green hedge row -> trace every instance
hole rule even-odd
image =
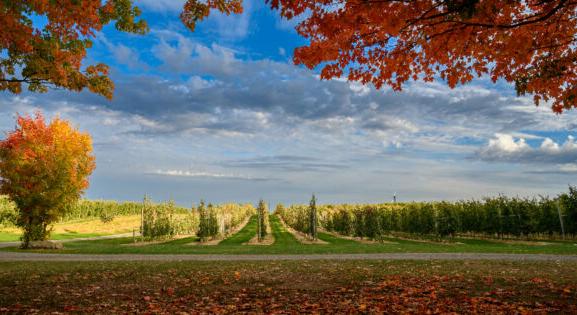
[[[209,203],[207,207],[202,200],[199,206],[194,212],[199,216],[199,225],[197,231],[197,235],[201,241],[206,241],[212,239],[224,237],[230,234],[232,230],[251,216],[256,213],[255,208],[249,204],[244,205],[236,204],[226,204],[214,206]]]
[[[343,235],[370,238],[377,238],[393,232],[398,232],[422,235],[435,235],[441,237],[464,235],[498,238],[560,238],[562,230],[559,213],[562,215],[565,235],[571,238],[577,237],[577,189],[571,186],[568,192],[553,198],[542,197],[533,199],[513,198],[502,196],[480,200],[449,202],[415,202],[411,203],[352,205],[347,204],[318,206],[318,224],[323,228]],[[276,211],[290,227],[305,233],[310,230],[310,206],[294,205],[287,207],[279,205]]]
[[[122,202],[103,200],[79,200],[76,204],[70,205],[65,214],[59,221],[63,222],[75,220],[103,218],[102,219],[106,220],[112,219],[117,216],[136,215],[140,215],[142,208],[142,202]],[[7,226],[13,226],[18,214],[14,203],[10,201],[7,196],[0,196],[0,225]],[[179,212],[185,211],[188,209],[180,208]]]

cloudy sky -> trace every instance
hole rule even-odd
[[[451,90],[442,81],[431,83],[414,82],[407,84],[401,93],[386,88],[379,90],[342,80],[320,81],[317,73],[292,64],[292,49],[307,43],[293,31],[293,23],[282,20],[259,1],[245,1],[245,13],[239,16],[212,16],[191,33],[180,24],[178,17],[182,2],[175,0],[139,0],[139,4],[152,31],[144,36],[121,34],[109,26],[98,36],[86,62],[105,62],[111,66],[116,88],[113,102],[89,93],[54,91],[44,94],[12,94],[0,92],[0,130],[7,131],[14,128],[15,113],[31,113],[40,108],[49,118],[57,115],[70,120],[80,129],[92,133],[97,164],[86,198],[140,200],[146,192],[158,201],[172,198],[185,207],[202,198],[214,202],[253,202],[260,198],[276,203],[307,202],[312,192],[316,193],[320,202],[389,202],[395,192],[401,201],[477,198],[501,193],[520,196],[555,195],[576,182],[577,169],[576,112],[556,116],[547,106],[535,107],[529,97],[516,97],[514,89],[504,82],[493,83],[483,77],[467,85]]]

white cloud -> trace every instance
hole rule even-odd
[[[101,32],[97,34],[96,40],[103,44],[107,49],[113,56],[115,60],[118,64],[125,65],[131,68],[135,69],[139,69],[143,70],[148,68],[148,66],[140,60],[140,56],[137,51],[121,43],[113,43],[109,40],[108,40],[104,34]]]
[[[18,108],[21,113],[37,108],[62,113],[94,135],[98,157],[98,172],[109,174],[111,186],[138,196],[153,191],[164,191],[167,196],[180,189],[180,200],[198,199],[191,191],[203,191],[201,197],[214,196],[221,198],[257,198],[275,195],[294,200],[313,191],[321,193],[327,201],[377,201],[389,192],[399,191],[404,198],[429,199],[476,197],[489,193],[539,193],[553,191],[566,184],[565,174],[529,174],[537,162],[544,169],[551,165],[567,172],[575,168],[577,146],[573,138],[558,142],[540,135],[559,132],[565,135],[576,128],[575,112],[555,116],[547,107],[536,108],[528,97],[519,98],[488,85],[484,79],[476,80],[467,86],[450,89],[443,83],[408,83],[402,92],[380,90],[343,80],[322,81],[315,78],[315,72],[283,62],[266,59],[249,59],[239,50],[213,43],[200,43],[193,37],[166,30],[153,30],[151,36],[157,40],[152,51],[163,66],[154,69],[158,76],[132,75],[114,77],[117,86],[114,100],[109,102],[88,93],[69,93],[60,91],[9,98],[0,95],[0,109],[4,108],[1,122],[4,130],[13,126],[13,118],[8,113]],[[234,178],[254,179],[224,187],[234,180],[211,183],[211,179]],[[284,186],[275,181],[256,187],[257,179],[279,178],[285,181]],[[253,159],[265,156],[285,156],[279,161]],[[130,59],[130,52],[121,49],[117,59]],[[196,178],[190,186],[184,185],[178,177]],[[96,180],[94,191],[110,189]],[[223,160],[244,160],[237,164],[223,165]],[[143,169],[157,174],[142,179]],[[311,160],[290,159],[286,156],[305,156]],[[485,163],[477,159],[515,164]],[[324,172],[322,176],[311,176],[310,172]],[[129,179],[133,180],[133,186],[124,183]]]
[[[553,153],[558,153],[560,149],[559,145],[551,139],[549,138],[545,138],[541,144],[540,146],[540,150],[544,151],[542,152]]]
[[[560,170],[563,172],[573,173],[577,173],[577,163],[568,163],[570,164],[565,164],[560,166]]]
[[[247,37],[250,33],[252,25],[251,17],[253,11],[254,3],[249,0],[243,0],[243,13],[239,14],[233,14],[229,15],[223,14],[215,10],[212,11],[208,19],[201,23],[206,23],[206,28],[210,30],[214,30],[219,34],[219,38],[232,41],[237,40],[241,40]]]
[[[502,152],[507,154],[512,153],[525,151],[529,149],[529,147],[526,142],[523,138],[516,140],[510,135],[506,134],[496,134],[494,139],[489,140],[488,149],[489,151]]]
[[[530,147],[523,138],[516,139],[512,136],[507,134],[496,134],[494,138],[490,140],[487,146],[478,151],[478,157],[483,160],[522,163],[542,163],[555,165],[574,164],[577,160],[577,145],[573,136],[568,136],[567,140],[562,144],[557,143],[549,138],[545,138],[538,147]]]
[[[158,175],[176,177],[206,178],[219,179],[237,179],[242,180],[263,181],[269,179],[249,176],[245,175],[230,173],[220,173],[200,171],[180,170],[157,170],[149,174]]]

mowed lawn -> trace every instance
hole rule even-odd
[[[328,244],[303,245],[283,227],[278,217],[273,215],[269,218],[275,240],[274,244],[266,246],[243,245],[256,235],[257,223],[254,216],[242,230],[226,239],[217,246],[189,245],[197,241],[196,237],[183,238],[165,242],[160,244],[156,243],[142,246],[127,246],[134,242],[133,237],[92,241],[81,241],[64,243],[65,249],[60,252],[71,253],[112,254],[131,253],[156,254],[311,254],[336,253],[381,253],[404,252],[467,252],[490,253],[525,253],[548,254],[577,254],[577,241],[558,241],[509,243],[496,240],[484,240],[457,238],[448,243],[442,243],[431,241],[400,239],[392,237],[385,239],[386,243],[363,243],[352,240],[336,237],[326,233],[319,233],[319,238]],[[4,250],[18,250],[13,247]],[[123,231],[131,231],[134,226]],[[115,232],[122,232],[120,228]]]
[[[8,294],[0,294],[0,312],[13,313],[77,313],[96,314],[129,313],[169,314],[188,313],[279,313],[283,314],[318,313],[334,314],[339,313],[475,313],[480,314],[577,313],[577,263],[571,262],[414,261],[304,261],[248,262],[228,261],[220,262],[46,262],[0,263],[0,291]]]

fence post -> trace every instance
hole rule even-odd
[[[141,209],[141,218],[140,235],[142,240],[144,240],[144,213],[147,202],[147,198],[146,194],[145,194],[143,202],[143,206]]]
[[[261,239],[261,213],[260,209],[257,209],[257,227],[258,225],[257,234],[257,239],[260,243]]]

